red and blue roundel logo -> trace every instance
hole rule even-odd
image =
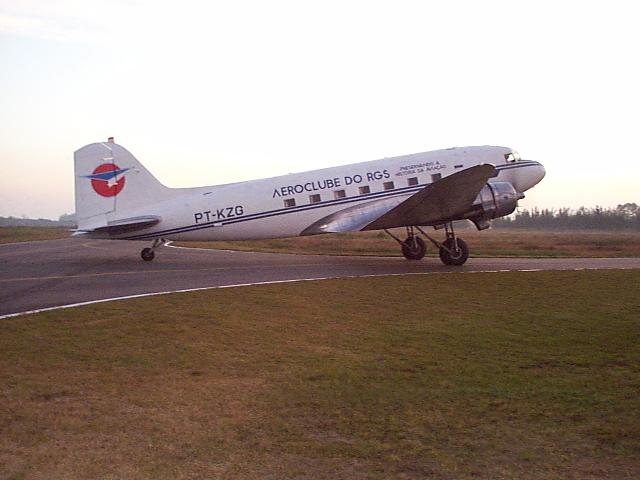
[[[93,188],[95,192],[104,197],[112,197],[118,195],[123,189],[125,185],[125,178],[124,173],[130,169],[128,168],[121,169],[115,163],[107,163],[99,165],[92,174],[84,177],[90,179]]]

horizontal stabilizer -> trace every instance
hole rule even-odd
[[[105,226],[100,226],[86,230],[76,230],[74,235],[81,235],[94,233],[114,235],[131,232],[144,229],[153,226],[160,222],[161,218],[157,216],[142,216],[109,221]]]

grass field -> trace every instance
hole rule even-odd
[[[578,479],[640,479],[640,270],[607,271],[451,274],[323,281],[177,294],[45,313],[0,321],[0,478],[219,478],[238,479],[297,478]]]
[[[471,249],[471,256],[478,256],[603,257],[640,257],[640,232],[605,232],[597,231],[575,232],[560,232],[517,230],[491,230],[479,232],[474,229],[459,230],[460,236],[466,240]],[[400,256],[400,250],[398,244],[383,232],[363,232],[335,235],[335,234],[267,240],[223,242],[177,242],[176,245],[203,248],[228,249],[282,253],[322,254],[335,255],[359,255]],[[0,243],[66,238],[71,235],[67,229],[18,227],[0,227]],[[437,252],[434,246],[428,243],[428,255],[436,256]],[[404,229],[395,229],[395,233],[404,239]],[[442,239],[443,233],[437,232],[435,236]]]
[[[69,229],[61,228],[35,227],[0,227],[0,244],[7,243],[57,239],[70,237],[71,233]]]
[[[569,256],[582,257],[640,257],[640,232],[601,232],[597,231],[579,232],[560,232],[517,230],[489,230],[480,232],[469,229],[458,231],[460,237],[465,239],[471,250],[471,256],[516,256],[565,257]],[[176,243],[186,246],[285,253],[297,253],[343,255],[370,255],[401,256],[399,245],[383,232],[363,232],[338,235],[334,234],[280,239],[237,242],[202,242]],[[433,245],[428,242],[428,255],[434,256],[438,253]],[[405,238],[404,229],[396,229],[395,234],[401,238]],[[445,234],[437,231],[433,236],[442,240]]]

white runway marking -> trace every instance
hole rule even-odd
[[[238,250],[224,249],[214,249],[194,247],[187,247],[172,245],[172,240],[162,245],[164,247],[176,249],[192,250],[203,251],[207,251],[230,252],[235,253],[239,252]],[[255,253],[257,252],[245,251],[239,251],[242,253]]]
[[[208,290],[243,287],[250,286],[286,283],[291,283],[318,280],[326,280],[330,278],[320,277],[318,278],[298,279],[261,282],[239,284],[203,287],[155,292],[117,297],[96,300],[56,306],[4,315],[0,316],[0,320],[24,315],[51,311],[108,302],[133,299],[154,296],[176,293],[183,293]]]
[[[266,285],[293,283],[339,279],[369,278],[384,277],[431,275],[439,275],[460,273],[467,274],[490,273],[519,272],[525,273],[530,272],[548,271],[541,269],[536,269],[506,270],[503,269],[499,270],[482,270],[460,272],[456,271],[434,272],[416,272],[353,275],[334,277],[318,277],[298,279],[280,280],[224,285],[172,290],[131,295],[94,300],[70,304],[55,306],[32,310],[8,314],[0,316],[0,320],[32,314],[109,302],[163,295],[178,293],[184,293],[211,290]],[[561,270],[565,271],[602,270],[602,268],[593,267],[595,268],[576,268]],[[631,267],[623,267],[618,269],[627,269]],[[176,248],[189,248],[187,247],[173,247]]]

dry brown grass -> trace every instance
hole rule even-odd
[[[485,274],[338,280],[170,295],[40,314],[0,322],[0,478],[150,478],[159,479],[206,478],[252,479],[273,478],[322,478],[591,479],[640,477],[639,358],[640,271],[592,271]],[[446,303],[433,300],[438,295],[446,295]]]
[[[7,243],[34,241],[49,240],[67,238],[71,236],[70,229],[45,227],[0,227],[0,244]]]
[[[470,247],[472,256],[519,256],[634,257],[640,256],[640,232],[600,232],[596,231],[574,232],[559,232],[516,230],[489,230],[480,232],[474,229],[458,230],[459,236],[465,239]],[[336,235],[332,234],[307,237],[296,237],[281,239],[238,242],[178,242],[179,245],[195,247],[289,253],[341,255],[370,255],[401,256],[398,244],[383,232],[363,232]],[[428,254],[437,255],[435,247],[428,243]],[[404,230],[396,229],[393,233],[404,239]],[[443,239],[442,232],[431,232],[432,236]]]
[[[469,243],[472,256],[554,256],[595,257],[640,257],[640,232],[603,232],[599,231],[567,232],[534,231],[528,230],[491,230],[479,232],[474,229],[462,229],[457,233]],[[362,232],[360,233],[334,234],[305,237],[249,241],[198,242],[178,242],[175,244],[194,247],[284,253],[349,255],[400,256],[398,244],[383,232]],[[0,227],[0,243],[67,238],[71,235],[68,229],[19,227]],[[404,239],[404,229],[394,229],[393,233]],[[428,243],[429,255],[437,255],[435,247]],[[437,238],[442,239],[443,233],[430,231]]]

